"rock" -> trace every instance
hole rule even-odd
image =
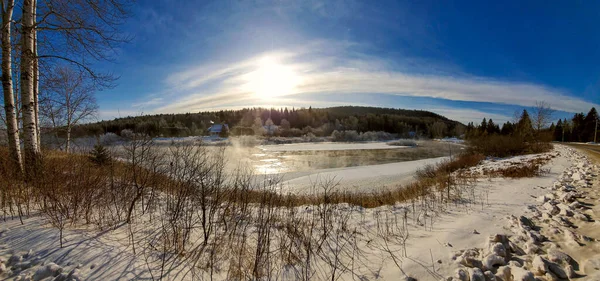
[[[512,280],[509,278],[512,278],[511,269],[509,266],[500,266],[497,271],[495,275],[498,279],[506,281],[507,280]]]
[[[506,257],[507,255],[506,249],[504,245],[503,244],[498,242],[491,247],[491,253],[495,254],[502,257]]]
[[[519,222],[520,226],[526,229],[533,229],[535,226],[533,222],[531,220],[524,216],[520,216],[519,218]]]
[[[588,222],[589,220],[589,218],[585,215],[580,213],[576,213],[573,217],[578,220]]]
[[[559,281],[559,278],[557,276],[550,272],[547,272],[545,275],[546,280],[549,281]]]
[[[560,210],[555,206],[551,204],[549,203],[551,202],[547,202],[542,205],[542,206],[549,214],[553,216],[559,214],[560,212]]]
[[[548,271],[552,272],[554,274],[559,278],[561,279],[565,279],[569,277],[568,276],[564,269],[562,268],[558,265],[554,263],[548,263]]]
[[[68,276],[68,280],[73,281],[82,281],[85,279],[81,276],[80,271],[77,267],[70,272]],[[413,278],[412,280],[415,281],[417,280]],[[410,278],[412,277],[407,277]]]
[[[511,273],[513,277],[512,281],[535,281],[534,274],[531,272],[522,268],[518,267],[511,267]]]
[[[544,203],[550,200],[550,198],[546,197],[548,196],[543,195],[538,197],[537,196],[536,201],[540,203]]]
[[[13,255],[8,259],[7,266],[11,266],[22,261],[23,260],[22,256],[18,255]]]
[[[565,239],[568,244],[577,245],[581,246],[581,244],[579,241],[578,237],[571,231],[567,231],[569,230],[565,231],[564,236]]]
[[[32,280],[35,281],[39,281],[49,277],[55,277],[59,275],[62,271],[61,267],[54,263],[49,263],[45,266],[39,268],[34,274]]]
[[[27,253],[23,255],[24,260],[25,259],[28,259],[33,256],[33,251],[31,248]]]
[[[6,265],[4,263],[0,263],[0,274],[6,272]]]
[[[489,241],[492,242],[499,242],[503,243],[507,241],[508,241],[508,239],[506,235],[500,234],[496,234],[491,236],[490,235]]]
[[[549,213],[545,212],[541,214],[543,221],[547,221],[551,219],[552,217],[553,216]]]
[[[571,278],[575,278],[576,276],[575,270],[574,269],[572,265],[568,264],[569,265],[566,265],[564,269],[566,272],[568,277]]]
[[[533,275],[543,276],[548,270],[547,263],[544,259],[539,256],[535,256],[532,262],[532,264],[531,271],[535,274]]]
[[[495,267],[493,266],[502,266],[506,264],[505,259],[502,257],[498,255],[494,254],[491,254],[484,258],[483,263],[483,269],[487,270],[491,270]]]
[[[470,281],[486,281],[485,278],[485,276],[481,270],[482,269],[477,268],[473,268],[469,270],[470,272]]]
[[[496,277],[492,271],[486,271],[484,272],[485,280],[488,281],[495,281],[497,280]]]
[[[525,253],[522,248],[521,248],[517,245],[511,241],[509,241],[509,248],[510,252],[515,254],[518,255],[524,255]]]
[[[406,277],[402,278],[402,281],[416,281],[418,280],[414,278],[409,276],[404,276]]]
[[[524,244],[524,248],[525,253],[530,255],[534,255],[538,253],[540,249],[539,246],[538,246],[532,242],[528,242]]]
[[[522,264],[519,262],[515,260],[512,260],[508,262],[508,265],[512,267],[520,267],[518,268],[522,267]]]
[[[470,277],[468,273],[465,269],[461,268],[460,268],[455,271],[455,276],[458,280],[465,281],[470,281]]]
[[[460,260],[459,259],[459,264],[463,265],[464,266],[474,268],[478,268],[482,267],[482,262],[477,259],[473,257],[467,256],[462,256]]]
[[[580,202],[576,201],[572,202],[569,206],[573,209],[578,209],[583,207],[583,206]]]
[[[474,228],[472,233],[475,234],[481,234],[475,229]]]
[[[562,203],[561,203],[556,206],[558,207],[560,211],[559,214],[561,215],[570,217],[573,216],[573,213],[570,207]]]

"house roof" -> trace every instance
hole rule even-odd
[[[208,132],[211,133],[220,133],[223,129],[224,127],[226,131],[227,130],[229,129],[227,124],[215,124],[208,128]]]

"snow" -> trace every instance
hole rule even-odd
[[[435,158],[376,165],[370,165],[342,168],[324,169],[318,170],[308,173],[300,173],[284,175],[281,190],[286,193],[301,194],[319,192],[318,187],[319,183],[329,180],[334,180],[338,183],[337,192],[368,192],[380,189],[389,188],[408,183],[414,179],[415,172],[426,165],[438,163],[448,157]],[[312,189],[317,184],[317,190]]]
[[[272,145],[262,145],[257,147],[261,149],[268,151],[277,151],[281,152],[294,151],[320,151],[343,150],[355,150],[378,149],[389,149],[410,148],[407,146],[397,146],[389,145],[385,142],[352,143],[323,142],[321,143],[296,143],[292,144]]]
[[[369,270],[362,271],[359,279],[397,280],[406,274],[419,280],[439,280],[444,276],[459,276],[465,280],[474,276],[483,281],[481,272],[476,270],[457,269],[452,258],[456,251],[483,244],[491,234],[511,234],[510,229],[506,228],[506,217],[510,215],[517,216],[533,213],[531,206],[541,204],[549,200],[547,194],[557,181],[563,179],[575,167],[582,166],[582,160],[567,148],[557,145],[556,151],[540,155],[530,155],[507,159],[495,159],[486,161],[475,170],[503,167],[513,161],[523,161],[540,157],[555,156],[546,167],[550,169],[547,175],[535,178],[513,179],[496,178],[480,179],[464,197],[466,201],[450,205],[434,214],[424,214],[419,210],[409,216],[421,215],[424,221],[409,219],[410,237],[406,245],[407,256],[401,260],[402,271],[397,268],[381,249],[365,247],[368,251],[363,258]],[[115,229],[102,232],[85,229],[65,229],[65,248],[58,248],[58,231],[50,227],[41,216],[34,216],[24,219],[24,226],[16,219],[9,219],[0,227],[0,279],[16,275],[1,271],[3,264],[9,270],[15,266],[7,262],[18,263],[23,270],[17,273],[24,280],[47,276],[72,276],[71,280],[117,280],[152,279],[147,270],[148,266],[140,254],[134,255],[128,239],[127,226],[120,226]],[[392,177],[396,180],[409,179],[416,168],[442,159],[438,158],[417,161],[320,171],[320,177],[336,176],[344,186],[359,182],[373,182],[376,186],[387,177]],[[349,223],[367,234],[378,226],[373,218],[380,213],[398,214],[411,209],[410,203],[370,209],[352,208],[356,213]],[[314,174],[286,180],[284,184],[302,190],[306,184],[315,179]],[[193,276],[179,275],[181,271],[173,269],[166,273],[168,280],[194,280]],[[500,270],[513,270],[512,274],[527,281],[531,277],[527,271],[506,266]],[[145,223],[138,223],[134,229],[137,235],[153,235],[143,229]],[[309,206],[299,208],[299,212],[310,212],[313,208]],[[343,276],[342,280],[353,280],[353,276]],[[491,251],[500,253],[502,249],[498,246]],[[538,268],[543,269],[539,261],[535,261]],[[542,202],[535,201],[544,195]],[[293,280],[290,276],[281,280]],[[222,280],[223,276],[218,276],[216,280]],[[371,245],[377,243],[376,238]]]

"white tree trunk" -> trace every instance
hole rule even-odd
[[[25,169],[33,169],[36,165],[39,154],[39,150],[37,134],[36,105],[35,101],[36,99],[34,91],[34,47],[35,43],[34,30],[34,15],[35,13],[34,0],[24,0],[22,8],[22,33],[21,73],[20,85],[23,121],[24,151],[24,159]]]
[[[12,60],[11,55],[12,51],[11,40],[11,34],[12,18],[14,7],[14,0],[8,0],[6,3],[2,0],[2,38],[1,42],[2,52],[2,61],[1,65],[2,69],[2,85],[3,89],[6,118],[9,149],[10,155],[18,170],[22,171],[22,161],[20,153],[20,144],[15,104],[15,99],[12,81]]]
[[[71,125],[67,126],[66,140],[65,151],[67,153],[71,152],[70,151],[71,134]]]
[[[42,149],[41,148],[39,118],[39,104],[38,100],[39,94],[39,65],[38,52],[37,45],[38,47],[37,38],[37,30],[33,28],[34,48],[34,53],[33,51],[34,59],[34,70],[33,74],[34,84],[34,101],[35,107],[34,105],[36,128],[36,134],[37,138],[36,140],[38,148]],[[37,16],[37,0],[33,0],[33,19],[35,24]]]

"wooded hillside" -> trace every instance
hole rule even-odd
[[[247,108],[239,110],[177,114],[164,114],[119,118],[109,121],[104,121],[77,126],[73,131],[76,136],[97,135],[107,133],[113,133],[118,134],[125,129],[148,134],[148,135],[170,137],[177,136],[204,135],[211,122],[228,124],[232,134],[241,135],[255,134],[256,128],[266,125],[272,125],[279,126],[278,134],[284,136],[293,136],[311,133],[317,136],[328,136],[335,130],[355,130],[359,132],[374,131],[382,131],[399,134],[401,136],[410,136],[414,134],[426,137],[438,137],[460,135],[464,130],[464,125],[440,115],[427,111],[369,107],[343,106],[342,107],[289,109],[285,108]]]

